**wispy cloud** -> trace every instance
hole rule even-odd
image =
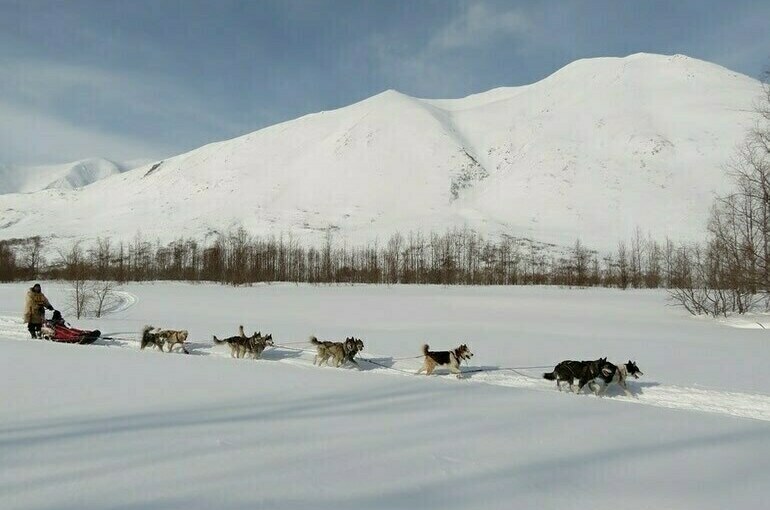
[[[372,34],[365,46],[374,69],[391,82],[406,88],[412,93],[435,96],[452,96],[459,90],[473,90],[479,79],[473,73],[474,58],[482,67],[499,44],[507,44],[506,53],[512,52],[510,46],[525,46],[534,34],[533,24],[527,13],[519,7],[493,5],[483,0],[477,0],[461,4],[460,9],[444,23],[430,29],[427,39],[403,41],[389,33]]]
[[[114,159],[152,158],[172,154],[179,145],[169,142],[168,125],[178,125],[181,132],[191,125],[213,132],[240,134],[240,127],[209,109],[205,101],[160,72],[140,74],[96,67],[32,59],[2,59],[0,63],[0,91],[2,114],[0,118],[0,132],[5,133],[0,145],[5,159],[18,163],[47,163],[98,156]],[[31,141],[37,139],[38,148]]]
[[[140,156],[152,158],[161,156],[169,153],[169,148],[149,142],[145,139],[132,137],[77,125],[64,119],[49,115],[45,111],[30,107],[21,107],[0,100],[0,153],[3,157],[0,163],[43,164],[71,161],[91,156],[102,156],[119,161],[133,160]]]
[[[525,37],[531,30],[532,24],[529,18],[520,7],[511,7],[503,9],[494,8],[482,1],[477,1],[469,4],[451,21],[437,30],[432,36],[426,48],[429,52],[446,51],[464,48],[471,48],[483,46],[500,38],[507,37]]]

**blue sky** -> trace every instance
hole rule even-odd
[[[308,113],[347,105],[389,88],[420,97],[459,97],[496,87],[532,83],[576,59],[599,56],[624,56],[635,52],[680,53],[714,62],[757,78],[770,64],[770,1],[558,1],[434,0],[390,1],[304,0],[258,1],[192,0],[74,1],[0,0],[0,163],[53,163],[98,155],[119,160],[169,156]]]

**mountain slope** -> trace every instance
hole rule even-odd
[[[121,164],[102,158],[92,158],[59,165],[22,166],[0,166],[0,194],[15,193],[29,193],[46,189],[70,190],[82,187],[112,175],[118,174],[132,166]]]
[[[201,237],[241,224],[255,234],[286,233],[311,240],[320,239],[330,227],[352,243],[384,237],[395,231],[440,230],[463,224],[492,234],[503,233],[568,244],[578,237],[598,248],[611,247],[638,226],[657,235],[691,239],[699,236],[714,193],[727,189],[723,166],[753,120],[752,105],[760,90],[759,82],[712,64],[682,56],[637,54],[624,58],[604,58],[576,61],[538,83],[522,87],[502,88],[456,100],[422,100],[390,90],[342,109],[309,115],[102,180],[80,190],[0,196],[0,238],[55,233],[65,238],[104,235],[127,239],[139,232],[148,237],[166,240],[182,235]]]

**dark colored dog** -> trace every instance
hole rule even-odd
[[[239,336],[234,336],[220,340],[215,336],[212,337],[215,344],[227,343],[231,350],[231,357],[238,358],[243,358],[248,352],[255,356],[255,345],[259,345],[262,338],[260,332],[256,332],[250,337],[246,337],[241,326]],[[259,354],[259,356],[264,349],[265,345],[262,345]],[[272,336],[270,340],[272,345]]]
[[[252,337],[250,344],[250,351],[254,359],[260,359],[265,348],[274,346],[272,334],[267,334],[266,336]]]
[[[616,365],[608,363],[607,368],[611,368],[611,373],[607,374],[603,373],[601,377],[604,381],[605,384],[601,393],[604,393],[612,382],[618,383],[622,388],[627,396],[632,396],[631,392],[628,389],[626,382],[627,377],[630,375],[637,379],[644,374],[634,362],[630,360],[627,363]]]
[[[573,384],[576,379],[579,383],[577,391],[578,394],[586,384],[595,394],[597,391],[594,380],[599,377],[611,377],[614,371],[612,364],[607,362],[607,357],[591,361],[579,361],[565,360],[558,364],[552,372],[543,374],[543,378],[549,380],[555,380],[557,384],[557,388],[561,391],[561,381],[567,381],[571,390],[573,390]]]
[[[146,346],[152,345],[158,348],[162,351],[165,344],[165,340],[158,335],[158,331],[153,326],[147,325],[142,329],[141,336],[140,349],[143,350]]]
[[[364,344],[362,340],[352,337],[346,338],[345,345],[345,356],[344,360],[352,363],[359,366],[356,360],[354,359],[355,355],[362,351],[364,348]]]

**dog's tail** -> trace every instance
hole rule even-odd
[[[427,356],[429,351],[429,346],[428,344],[424,344],[422,347],[422,351],[424,356]]]
[[[319,345],[320,343],[316,336],[311,336],[309,340],[311,344],[315,345]]]
[[[239,336],[243,337],[241,338],[246,338],[246,337],[243,325],[239,325]]]
[[[543,378],[547,380],[551,380],[552,381],[556,379],[555,370],[549,373],[543,373]]]
[[[215,344],[221,344],[226,342],[226,340],[219,340],[214,334],[213,336],[213,340]]]
[[[142,330],[141,332],[140,339],[141,339],[140,344],[140,349],[144,349],[149,343],[149,333],[153,328],[153,326],[147,325],[145,325]]]

